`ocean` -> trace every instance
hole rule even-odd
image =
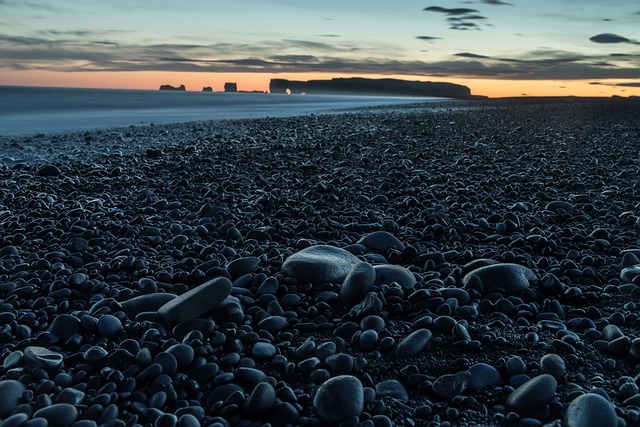
[[[368,107],[445,100],[441,98],[394,97],[329,95],[294,95],[251,93],[220,93],[168,91],[34,87],[0,86],[0,136],[11,136],[44,133],[54,133],[123,126],[211,120],[290,116],[315,113],[323,113]]]

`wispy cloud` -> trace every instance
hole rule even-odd
[[[483,3],[486,4],[497,6],[513,6],[513,4],[499,0],[482,0]]]
[[[633,82],[613,83],[593,82],[589,83],[592,85],[601,85],[619,87],[625,87],[640,88],[640,82]]]
[[[438,6],[431,6],[423,9],[424,11],[438,13],[445,15],[450,29],[458,30],[481,29],[481,27],[478,23],[478,21],[483,21],[487,19],[485,16],[479,15],[479,11],[475,9],[465,8],[446,8]]]
[[[433,41],[442,39],[440,37],[428,36],[416,36],[416,39],[427,41]]]

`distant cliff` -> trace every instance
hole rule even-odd
[[[270,84],[270,93],[288,93],[297,94],[301,93],[316,94],[340,94],[363,95],[394,96],[437,97],[462,98],[466,99],[473,98],[470,90],[467,86],[441,82],[425,82],[394,79],[340,78],[328,80],[294,81],[282,79],[271,79]]]
[[[179,87],[175,87],[167,84],[168,85],[161,85],[159,89],[159,90],[174,91],[186,91],[186,89],[185,85],[180,85]]]

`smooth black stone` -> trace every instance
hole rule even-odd
[[[407,391],[403,384],[396,380],[386,380],[380,382],[375,385],[376,396],[381,397],[385,396],[393,398],[403,402],[407,402],[409,400],[409,396]]]
[[[485,292],[491,289],[501,289],[508,295],[518,295],[530,287],[530,282],[536,279],[535,273],[526,267],[517,264],[505,263],[501,263],[478,268],[467,273],[462,279],[463,285],[467,285],[471,278],[475,276],[481,280]]]
[[[175,344],[167,349],[166,352],[174,356],[176,360],[179,369],[185,368],[191,364],[194,359],[195,355],[194,349],[190,346],[185,344]]]
[[[61,342],[65,342],[72,336],[80,331],[81,322],[79,318],[75,316],[68,314],[61,314],[56,316],[50,326],[49,331],[58,338]]]
[[[404,267],[396,265],[376,265],[374,268],[376,274],[375,283],[380,285],[383,284],[390,284],[394,282],[399,284],[402,288],[409,289],[414,287],[417,281],[415,275],[410,271]]]
[[[386,231],[375,231],[364,236],[356,242],[366,247],[367,249],[381,253],[386,254],[388,249],[395,249],[400,252],[404,250],[405,247],[403,243],[390,233]]]
[[[97,324],[97,329],[100,334],[106,337],[112,337],[118,333],[122,330],[123,326],[120,320],[116,317],[112,315],[108,314],[104,314],[98,319]]]
[[[34,413],[34,418],[40,417],[46,419],[51,427],[62,427],[69,426],[77,420],[78,416],[78,411],[75,406],[65,403],[58,403],[47,407],[40,409]]]
[[[145,312],[151,312],[156,311],[165,304],[177,297],[176,295],[168,293],[152,293],[132,298],[121,303],[122,309],[129,318],[133,318],[140,313]]]
[[[557,382],[554,377],[548,374],[542,374],[533,378],[520,386],[511,393],[507,400],[506,405],[508,409],[518,413],[529,413],[538,409],[549,402],[555,394],[557,387]]]
[[[330,379],[319,386],[313,401],[313,405],[320,419],[325,422],[332,423],[336,423],[352,416],[360,416],[364,407],[364,393],[362,384],[358,378],[348,375],[342,375]]]
[[[433,391],[441,397],[449,399],[461,394],[465,391],[471,380],[472,374],[468,371],[462,371],[455,374],[450,374],[442,375],[433,382]]]
[[[25,386],[21,382],[9,379],[0,381],[0,397],[0,418],[4,418],[11,414],[13,411],[19,404],[22,398],[22,395],[25,390]]]
[[[374,268],[370,264],[362,262],[357,264],[349,273],[344,280],[340,289],[339,296],[339,301],[345,305],[352,305],[362,300],[375,281],[376,275]]]
[[[243,410],[251,419],[259,419],[269,410],[273,407],[276,402],[276,394],[274,388],[267,382],[259,382],[254,388],[249,396],[246,400],[243,406]]]
[[[485,387],[495,387],[501,382],[501,376],[498,370],[492,366],[484,363],[477,363],[470,367],[469,371],[471,374],[471,378],[469,382],[469,389],[474,391],[483,389]]]
[[[234,280],[246,274],[252,273],[256,270],[260,263],[260,258],[253,256],[235,259],[228,264],[226,268],[232,280]]]
[[[566,364],[564,360],[559,355],[551,353],[546,355],[541,358],[540,363],[541,372],[549,374],[557,378],[563,377],[566,372]]]
[[[569,404],[564,415],[564,425],[567,427],[615,427],[619,425],[617,416],[613,405],[605,398],[597,394],[591,393],[587,393],[576,398]]]
[[[349,273],[360,261],[359,259],[350,253],[340,248],[326,245],[319,245],[306,248],[290,256],[282,265],[282,270],[284,274],[305,283],[309,282],[314,284],[331,283],[341,283]]]
[[[198,318],[214,308],[230,295],[232,287],[232,283],[227,278],[219,277],[205,283],[189,291],[166,303],[157,310],[161,321],[167,325],[176,325],[189,320]]]
[[[61,365],[64,358],[63,354],[41,347],[35,346],[31,346],[24,349],[24,360],[30,365],[47,369],[54,369]]]
[[[415,357],[422,353],[428,345],[433,335],[431,331],[427,329],[420,329],[413,332],[402,340],[398,345],[395,352],[397,358]]]

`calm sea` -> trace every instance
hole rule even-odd
[[[329,112],[338,110],[385,105],[391,105],[444,100],[436,98],[379,97],[367,96],[258,94],[254,93],[218,93],[136,90],[92,89],[0,86],[0,136],[42,133],[48,133],[145,124],[262,117],[276,117]]]

